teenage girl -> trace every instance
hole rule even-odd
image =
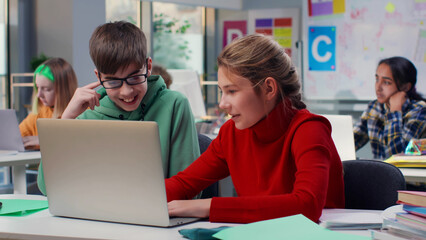
[[[33,101],[33,106],[32,111],[19,125],[25,148],[28,149],[39,149],[39,143],[36,122],[37,118],[60,118],[63,112],[67,106],[77,87],[77,79],[74,71],[72,67],[68,62],[61,58],[51,58],[42,63],[34,72],[34,96],[36,97]]]
[[[344,208],[344,192],[342,164],[331,136],[331,126],[326,118],[309,113],[301,99],[301,84],[294,66],[282,47],[272,40],[262,35],[250,35],[232,42],[221,53],[218,58],[218,84],[222,94],[219,107],[225,110],[231,117],[220,129],[218,136],[214,139],[205,153],[186,169],[175,176],[166,180],[169,214],[173,216],[184,216],[207,217],[213,222],[230,222],[245,223],[297,214],[302,214],[314,221],[318,221],[324,207],[333,208]],[[215,197],[211,199],[190,200],[199,192],[211,184],[230,175],[238,197]]]
[[[406,147],[411,139],[422,138],[426,137],[426,103],[424,98],[418,94],[415,87],[417,80],[417,71],[414,65],[408,59],[401,57],[391,57],[380,61],[377,68],[375,77],[376,79],[375,87],[377,99],[369,103],[367,108],[363,113],[359,122],[355,125],[354,130],[355,145],[357,150],[364,146],[369,140],[374,158],[379,159],[385,159],[390,157],[391,155],[404,152]]]

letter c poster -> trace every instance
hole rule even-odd
[[[309,70],[314,71],[336,71],[336,27],[332,26],[322,27],[309,27]]]

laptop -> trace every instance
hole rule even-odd
[[[329,120],[332,127],[332,138],[334,142],[337,149],[339,155],[342,161],[349,160],[356,160],[356,153],[354,139],[353,130],[352,115],[329,115],[325,114],[324,116]]]
[[[142,121],[83,120],[82,120],[38,119],[37,123],[47,196],[50,211],[52,215],[76,218],[134,224],[167,227],[179,225],[199,220],[199,218],[170,218],[168,214],[167,200],[165,186],[158,126],[156,122]]]
[[[25,150],[23,143],[15,110],[11,109],[0,109],[0,149],[4,154],[7,152],[13,153],[24,152]]]

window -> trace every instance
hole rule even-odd
[[[121,21],[121,20],[130,22],[140,27],[140,4],[141,4],[139,0],[119,0],[121,1],[113,0],[106,0],[106,22],[108,22]]]
[[[197,71],[199,75],[204,73],[204,7],[198,7],[169,3],[152,2],[153,40],[153,61],[163,66],[167,69],[189,69]]]

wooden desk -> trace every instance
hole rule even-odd
[[[211,223],[206,221],[198,222],[171,228],[152,227],[136,225],[104,222],[58,217],[52,216],[47,209],[30,215],[22,217],[16,217],[0,216],[0,238],[23,239],[48,239],[130,239],[169,239],[185,239],[179,234],[178,230],[182,229],[197,228],[214,228],[222,226],[235,226],[240,224],[220,223]],[[3,194],[0,198],[7,198],[36,199],[45,200],[45,197],[37,195],[31,195]],[[340,231],[358,235],[370,236],[369,231],[361,230],[353,231]],[[330,211],[324,210],[322,215],[326,215]],[[330,210],[333,213],[337,210]]]
[[[12,155],[6,155],[0,156],[0,167],[5,166],[12,166],[12,178],[14,189],[15,194],[27,194],[26,173],[26,164],[36,164],[40,163],[41,155],[39,151],[31,151],[29,152],[22,152]]]

